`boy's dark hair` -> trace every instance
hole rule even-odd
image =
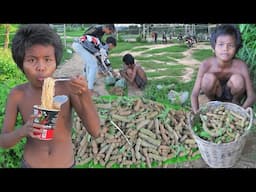
[[[25,55],[25,51],[32,46],[36,44],[47,45],[51,45],[53,46],[55,51],[56,65],[60,64],[63,52],[63,46],[60,38],[58,34],[47,24],[29,24],[27,25],[22,25],[15,35],[12,41],[12,48],[11,50],[13,59],[20,69],[23,71],[23,63]]]
[[[221,35],[229,35],[234,36],[236,44],[236,54],[242,46],[242,41],[241,34],[239,30],[235,25],[229,24],[224,24],[219,26],[215,29],[215,30],[211,35],[211,37],[210,42],[213,49],[215,48],[217,38]]]
[[[112,31],[114,34],[116,31],[116,29],[114,24],[105,24],[105,27]]]
[[[117,42],[115,38],[111,36],[110,36],[106,38],[106,43],[109,44],[110,43],[115,46],[117,45]]]
[[[129,53],[123,56],[123,61],[126,65],[133,64],[134,64],[134,57],[130,54]]]

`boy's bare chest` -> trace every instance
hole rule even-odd
[[[20,109],[18,109],[22,116],[24,121],[27,121],[29,117],[33,112],[33,106],[36,105],[40,105],[41,103],[41,94],[40,96],[31,94],[26,94],[22,97],[24,98],[20,98],[20,103],[19,101],[18,108]]]
[[[224,79],[222,80],[228,79],[234,74],[238,72],[232,68],[234,67],[228,67],[224,68],[218,67],[214,67],[212,68],[211,68],[210,72],[214,74],[218,79]]]

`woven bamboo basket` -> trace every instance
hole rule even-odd
[[[200,152],[204,161],[208,164],[209,167],[216,168],[229,168],[233,166],[238,161],[241,156],[246,140],[252,125],[253,117],[252,109],[250,107],[245,110],[245,109],[235,104],[227,102],[214,101],[210,101],[200,108],[200,109],[204,108],[209,109],[216,108],[221,105],[222,105],[227,109],[237,113],[238,114],[244,117],[248,117],[250,121],[250,122],[244,133],[244,134],[239,137],[234,141],[229,143],[224,143],[218,144],[207,141],[201,138],[195,134],[192,128],[194,123],[193,120],[194,119],[190,114],[189,121],[189,126],[191,130],[193,136],[198,146]]]

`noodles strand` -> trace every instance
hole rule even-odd
[[[55,91],[55,87],[54,89],[55,83],[55,79],[54,79],[50,77],[49,77],[45,79],[44,80],[43,86],[42,88],[41,105],[42,108],[51,109],[53,109],[53,99]]]

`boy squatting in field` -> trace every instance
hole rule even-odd
[[[123,61],[125,65],[124,64],[124,69],[123,69],[119,71],[121,76],[125,78],[128,82],[129,83],[133,86],[140,89],[144,89],[147,83],[147,77],[145,72],[139,64],[135,63],[134,58],[131,54],[127,54],[123,56]]]
[[[244,108],[251,107],[256,100],[255,92],[254,91],[252,81],[251,81],[247,65],[245,62],[235,57],[235,56],[238,51],[242,46],[242,41],[240,32],[235,26],[226,24],[220,26],[212,33],[210,42],[215,54],[215,56],[209,58],[202,62],[199,69],[193,90],[192,89],[191,100],[192,109],[194,113],[198,112],[199,108],[199,104],[198,97],[200,93],[200,89],[210,100],[214,100],[230,102],[240,105]]]
[[[55,91],[55,95],[67,95],[69,99],[66,103],[62,105],[61,110],[58,116],[53,140],[49,141],[40,141],[38,135],[34,136],[33,132],[41,133],[41,130],[35,128],[43,128],[43,125],[33,123],[35,117],[32,113],[33,109],[33,105],[41,105],[41,100],[43,80],[47,77],[51,77],[59,64],[61,60],[63,49],[60,37],[47,25],[41,24],[32,24],[22,26],[13,38],[12,49],[12,56],[17,65],[23,72],[27,78],[28,82],[17,86],[12,89],[8,97],[6,108],[5,117],[0,138],[0,147],[5,148],[10,148],[19,142],[22,138],[26,137],[27,141],[24,148],[22,167],[41,168],[51,168],[55,167],[62,168],[74,167],[74,153],[71,135],[72,131],[72,108],[74,108],[84,125],[92,136],[98,137],[100,133],[100,121],[85,80],[83,76],[79,76],[73,77],[70,81],[56,82]],[[15,124],[18,112],[22,115],[23,125],[19,128],[15,130]]]

